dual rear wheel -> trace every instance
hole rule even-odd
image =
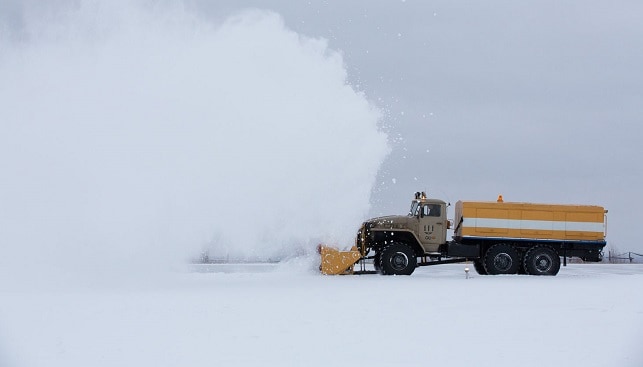
[[[504,274],[512,274],[525,273],[531,275],[556,275],[560,268],[560,259],[555,250],[548,246],[544,245],[540,245],[532,247],[521,256],[517,249],[510,245],[506,244],[497,244],[490,247],[483,258],[477,266],[475,261],[474,266],[479,273],[482,274],[478,267],[482,266],[484,272],[491,275]]]

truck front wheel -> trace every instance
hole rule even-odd
[[[407,245],[403,243],[395,242],[385,247],[382,251],[380,261],[380,266],[382,274],[389,275],[411,275],[417,266],[417,258],[413,250]]]
[[[488,249],[484,258],[484,266],[487,273],[491,275],[504,274],[515,274],[518,272],[520,265],[520,256],[516,249],[507,244],[495,244]]]
[[[548,275],[552,276],[557,274],[560,269],[560,257],[550,246],[534,246],[526,253],[524,261],[524,267],[527,273],[531,275]]]

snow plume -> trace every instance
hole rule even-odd
[[[82,271],[130,274],[128,270],[196,258],[202,249],[209,249],[210,256],[271,258],[311,252],[319,241],[349,245],[369,206],[370,192],[380,165],[388,152],[387,137],[377,127],[380,111],[348,84],[341,54],[328,48],[325,40],[306,37],[288,29],[279,15],[266,11],[248,10],[216,23],[184,9],[116,2],[82,2],[73,8],[25,16],[19,29],[0,32],[0,227],[0,266],[5,269]]]

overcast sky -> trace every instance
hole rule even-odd
[[[381,169],[373,196],[372,215],[404,213],[414,191],[421,190],[452,203],[458,200],[493,200],[502,193],[507,201],[570,203],[602,205],[609,210],[608,241],[622,251],[643,251],[637,230],[643,216],[637,207],[643,203],[643,171],[640,164],[643,152],[639,142],[642,135],[643,83],[643,3],[639,1],[548,1],[526,2],[502,1],[306,1],[188,0],[188,7],[215,19],[222,19],[243,8],[257,7],[281,13],[287,26],[304,35],[328,40],[330,48],[342,51],[350,82],[385,112],[382,127],[388,132],[393,150]],[[22,2],[7,0],[0,4],[0,20],[11,27],[19,27]]]
[[[453,202],[460,200],[493,200],[502,193],[506,200],[603,205],[610,211],[608,239],[621,250],[643,251],[636,231],[643,215],[637,208],[643,201],[642,147],[643,77],[643,3],[636,1],[548,1],[528,2],[410,1],[326,1],[320,2],[260,1],[199,2],[194,5],[212,15],[240,6],[255,6],[272,9],[282,14],[288,27],[310,36],[328,38],[330,47],[343,52],[351,81],[387,112],[384,123],[390,130],[394,150],[383,167],[374,197],[373,214],[404,212],[414,190],[427,190],[431,195]]]

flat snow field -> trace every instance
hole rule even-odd
[[[322,276],[296,266],[193,266],[189,271],[133,284],[30,288],[9,286],[15,279],[0,280],[0,367],[144,366],[492,366],[632,366],[643,367],[643,265],[570,264],[555,277],[509,276],[480,276],[474,273],[465,280],[464,263],[420,268],[411,276]]]

